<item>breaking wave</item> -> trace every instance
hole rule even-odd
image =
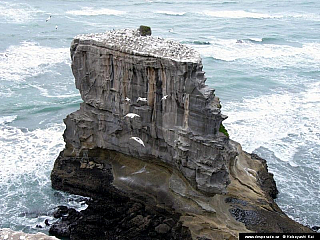
[[[178,16],[182,16],[186,14],[186,12],[181,12],[167,11],[158,11],[155,13],[166,15]]]
[[[122,15],[126,13],[125,11],[121,11],[112,9],[104,8],[100,8],[96,9],[91,7],[84,7],[80,9],[82,10],[77,10],[67,11],[66,13],[71,15],[80,16],[89,16],[106,15]]]
[[[69,48],[56,48],[41,46],[34,42],[23,41],[20,45],[16,46],[14,45],[7,48],[5,52],[1,53],[0,60],[1,67],[0,70],[0,81],[4,80],[9,81],[19,81],[24,80],[28,77],[34,76],[50,71],[53,65],[60,63],[70,64],[70,57]]]

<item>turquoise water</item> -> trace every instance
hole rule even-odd
[[[172,39],[191,46],[201,52],[208,85],[213,87],[221,100],[223,113],[230,117],[224,122],[231,138],[241,143],[245,151],[257,153],[267,159],[270,171],[274,173],[280,193],[276,202],[290,217],[302,223],[312,226],[320,224],[320,87],[320,2],[296,0],[288,1],[251,1],[247,0],[187,1],[176,0],[122,1],[86,1],[74,0],[64,1],[13,0],[0,2],[0,163],[0,226],[28,232],[47,232],[48,228],[36,229],[36,224],[42,224],[56,205],[69,204],[78,208],[85,207],[81,198],[52,190],[50,186],[50,173],[55,159],[64,146],[62,135],[64,129],[63,117],[79,108],[81,100],[70,69],[69,47],[74,35],[123,28],[136,28],[141,25],[152,26],[153,35]],[[51,14],[51,20],[45,22]]]

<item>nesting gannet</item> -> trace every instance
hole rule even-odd
[[[133,113],[129,113],[124,116],[126,117],[132,118],[137,117],[141,117],[137,114]]]
[[[46,19],[46,23],[47,22],[51,19],[51,15]]]
[[[144,98],[138,97],[137,102],[142,101],[143,102],[147,102],[147,98]]]
[[[144,142],[138,137],[133,137],[129,138],[132,139],[136,141],[141,144],[141,145],[145,147]]]
[[[166,96],[163,96],[161,100],[166,100],[168,96],[169,95],[164,95]]]

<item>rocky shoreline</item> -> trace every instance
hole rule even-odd
[[[53,236],[48,236],[42,233],[30,234],[25,233],[20,231],[14,231],[10,229],[4,228],[5,229],[0,229],[0,239],[3,240],[55,240],[59,239]]]
[[[219,99],[205,84],[205,78],[199,54],[192,49],[175,42],[149,36],[141,36],[139,31],[125,29],[105,33],[76,36],[71,46],[72,70],[83,101],[79,110],[67,116],[65,120],[66,128],[64,135],[66,146],[57,159],[51,174],[52,188],[91,197],[87,209],[80,212],[63,207],[59,208],[55,215],[61,219],[50,227],[50,233],[72,239],[237,239],[239,232],[312,232],[312,230],[293,221],[284,214],[273,200],[278,195],[273,175],[268,172],[266,161],[256,155],[244,152],[239,144],[231,140],[223,130],[222,121],[227,117],[221,114],[221,107]]]

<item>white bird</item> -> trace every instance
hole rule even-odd
[[[56,31],[58,28],[57,24],[55,27]]]
[[[137,114],[133,113],[129,113],[124,116],[126,117],[132,118],[137,117],[141,117]]]
[[[46,23],[47,22],[51,19],[51,15],[46,19]]]
[[[132,139],[136,141],[141,144],[141,145],[145,147],[144,142],[138,137],[133,137],[129,138]]]
[[[147,98],[144,98],[138,97],[137,102],[141,101],[146,102],[147,102]]]
[[[131,100],[127,97],[126,96],[125,101],[130,102]]]
[[[164,95],[166,96],[163,96],[161,100],[166,100],[168,96],[169,95]]]

